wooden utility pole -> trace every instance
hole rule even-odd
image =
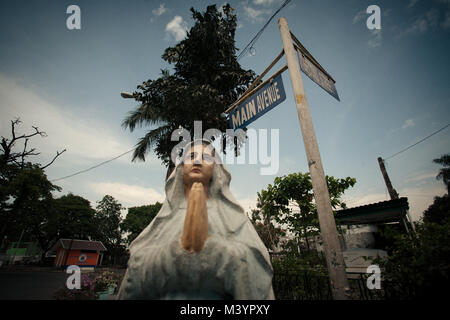
[[[320,227],[329,274],[331,287],[334,299],[339,300],[348,300],[350,291],[341,246],[339,239],[335,221],[320,155],[307,100],[300,72],[300,68],[286,19],[281,17],[278,22],[282,39],[294,95],[309,168],[319,220]]]
[[[399,199],[399,195],[395,189],[393,187],[388,174],[385,167],[383,159],[380,157],[378,157],[378,162],[387,188],[390,196],[391,200]],[[410,224],[412,228],[414,233],[415,233],[415,227],[411,217],[408,211],[406,213]],[[409,233],[409,230],[406,222],[404,218],[402,218],[406,231]]]
[[[391,183],[390,179],[388,175],[382,158],[380,157],[378,157],[378,162],[386,185],[391,199],[398,199],[399,197],[398,193],[396,191],[393,187]]]

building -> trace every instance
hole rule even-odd
[[[36,241],[16,242],[12,242],[8,243],[5,242],[0,250],[0,267],[2,263],[9,264],[7,263],[13,264],[17,263],[24,264],[39,263],[40,257],[42,251],[39,246],[39,245]]]
[[[337,211],[335,217],[337,223],[344,232],[341,241],[347,273],[365,273],[367,268],[376,257],[386,258],[387,254],[384,240],[380,235],[379,231],[387,225],[391,225],[407,233],[414,232],[414,225],[408,213],[409,208],[408,199],[404,197],[396,199],[389,200]]]
[[[107,250],[101,241],[96,241],[72,239],[60,239],[51,249],[57,253],[54,262],[55,266],[64,268],[70,265],[76,265],[85,269],[92,269],[98,265],[101,265],[103,257],[103,252]]]
[[[380,231],[388,225],[406,233],[414,232],[414,225],[408,213],[409,207],[408,200],[405,196],[401,198],[340,210],[336,212],[335,216],[337,228],[342,231],[339,237],[347,273],[357,275],[366,273],[367,269],[376,258],[385,258],[389,255],[386,250],[386,240],[381,236]],[[322,240],[320,235],[309,238],[309,246],[319,251],[324,251]]]

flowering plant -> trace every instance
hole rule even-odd
[[[105,291],[112,287],[115,289],[118,285],[120,280],[120,275],[110,271],[105,271],[95,277],[93,275],[81,274],[80,289],[69,289],[65,286],[54,293],[54,298],[57,300],[93,300],[98,298],[100,292]]]
[[[95,286],[94,282],[90,279],[88,275],[82,273],[81,278],[80,289],[70,289],[65,286],[54,293],[54,298],[57,300],[91,300],[96,298],[95,290]]]
[[[94,279],[94,291],[97,292],[108,290],[108,288],[112,287],[116,288],[118,285],[119,280],[119,276],[113,272],[109,271],[105,271]]]

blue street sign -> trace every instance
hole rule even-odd
[[[335,98],[340,101],[337,91],[335,87],[334,81],[331,79],[323,72],[312,63],[304,54],[299,51],[300,68],[311,80],[317,84]]]
[[[229,127],[234,130],[245,127],[282,102],[287,98],[284,89],[281,74],[280,74],[255,92],[255,93],[238,105],[229,115]]]

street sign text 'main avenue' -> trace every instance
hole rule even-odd
[[[286,96],[282,80],[281,74],[280,74],[259,89],[252,95],[239,104],[229,115],[229,128],[236,130],[245,127],[285,100]]]

